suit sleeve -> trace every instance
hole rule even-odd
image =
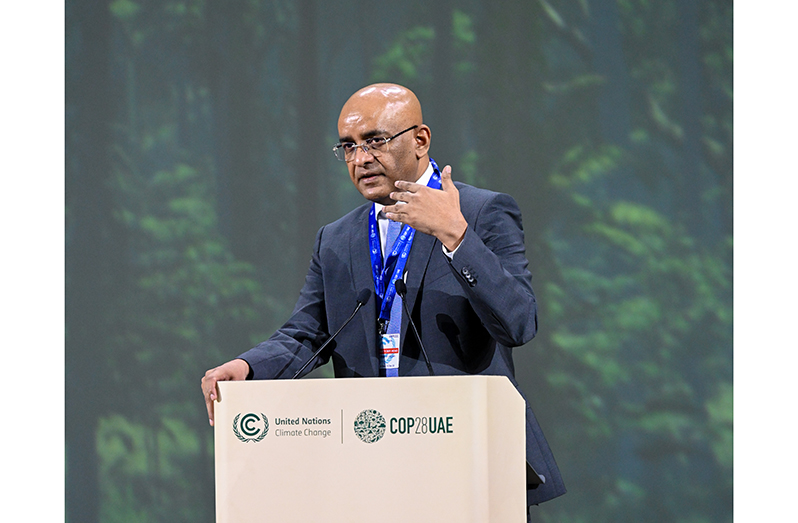
[[[463,240],[449,263],[477,315],[493,338],[507,347],[520,346],[535,337],[537,329],[536,299],[531,284],[531,278],[525,253],[524,240],[520,210],[513,198],[505,194],[494,193],[476,210],[464,212],[469,225]]]
[[[268,339],[238,357],[244,359],[252,368],[251,379],[268,379],[291,378],[296,372],[324,342],[329,336],[327,325],[323,279],[320,258],[320,246],[324,228],[317,233],[310,265],[300,296],[289,320]],[[326,361],[323,355],[306,369],[306,373]]]

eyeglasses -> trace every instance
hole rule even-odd
[[[385,147],[388,142],[409,131],[418,127],[418,125],[415,125],[387,138],[383,137],[375,137],[367,139],[361,144],[356,144],[352,142],[337,143],[332,149],[336,157],[340,161],[344,161],[349,162],[353,160],[355,156],[357,148],[362,148],[363,152],[371,155],[377,157],[385,151]]]

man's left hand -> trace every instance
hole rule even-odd
[[[459,192],[451,179],[451,167],[447,165],[441,172],[441,190],[433,189],[421,184],[404,181],[398,181],[394,183],[398,190],[391,193],[390,198],[397,202],[405,203],[386,206],[383,210],[389,219],[407,224],[418,231],[437,237],[449,252],[455,250],[459,245],[465,234],[468,224],[460,211]]]

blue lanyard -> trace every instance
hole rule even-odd
[[[393,246],[384,263],[381,253],[379,231],[376,216],[375,206],[372,205],[369,215],[369,241],[372,272],[376,293],[381,303],[380,308],[379,321],[381,332],[386,329],[390,315],[391,307],[396,294],[394,282],[403,276],[404,270],[416,230],[409,226],[405,226]],[[434,171],[427,186],[434,189],[441,189],[440,171],[434,160],[429,159]],[[390,274],[390,279],[386,279]]]

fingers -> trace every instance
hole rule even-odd
[[[414,193],[426,187],[427,186],[418,183],[401,180],[399,180],[394,183],[395,187],[403,191]]]
[[[400,190],[391,192],[389,196],[392,199],[397,202],[409,203],[417,195],[422,196],[425,192],[431,190],[426,185],[400,180],[394,183],[395,187]],[[385,207],[385,212],[397,212],[400,210],[396,205]]]
[[[451,175],[451,165],[446,165],[441,172],[442,190],[447,191],[451,189],[455,189],[454,183],[453,183]]]
[[[205,401],[207,413],[208,413],[209,425],[212,426],[214,425],[214,400],[206,396]]]
[[[395,221],[400,222],[402,221],[401,216],[407,216],[408,207],[406,204],[411,201],[411,197],[406,195],[408,193],[391,193],[391,198],[397,201],[397,203],[390,205],[386,205],[382,210],[389,219]]]
[[[392,199],[397,202],[402,202],[407,203],[411,201],[411,200],[417,193],[410,192],[406,191],[398,192],[400,191],[392,191],[389,196]],[[397,207],[394,205],[390,206],[385,206],[388,207]]]
[[[208,371],[201,381],[201,386],[208,415],[209,423],[212,427],[214,424],[214,402],[218,397],[217,380],[211,375],[212,371]]]
[[[395,187],[402,191],[413,193],[416,193],[427,188],[428,186],[408,181],[399,180],[394,183]],[[450,165],[446,165],[441,172],[442,189],[445,191],[455,188],[451,175],[452,169]],[[392,199],[400,201],[406,201],[395,197],[394,194],[402,194],[400,193],[393,193],[391,196]]]
[[[205,402],[209,418],[210,425],[214,426],[214,401],[221,401],[218,385],[218,381],[239,381],[244,380],[248,377],[250,370],[249,364],[245,360],[239,359],[234,359],[218,367],[207,371],[201,381],[201,387]]]
[[[406,204],[411,202],[416,198],[423,194],[423,190],[429,189],[425,186],[409,182],[397,181],[396,185],[401,191],[392,191],[389,196],[397,203],[384,207],[383,211],[389,219],[406,223],[402,217],[407,215],[407,208]],[[410,190],[404,190],[405,187]]]

